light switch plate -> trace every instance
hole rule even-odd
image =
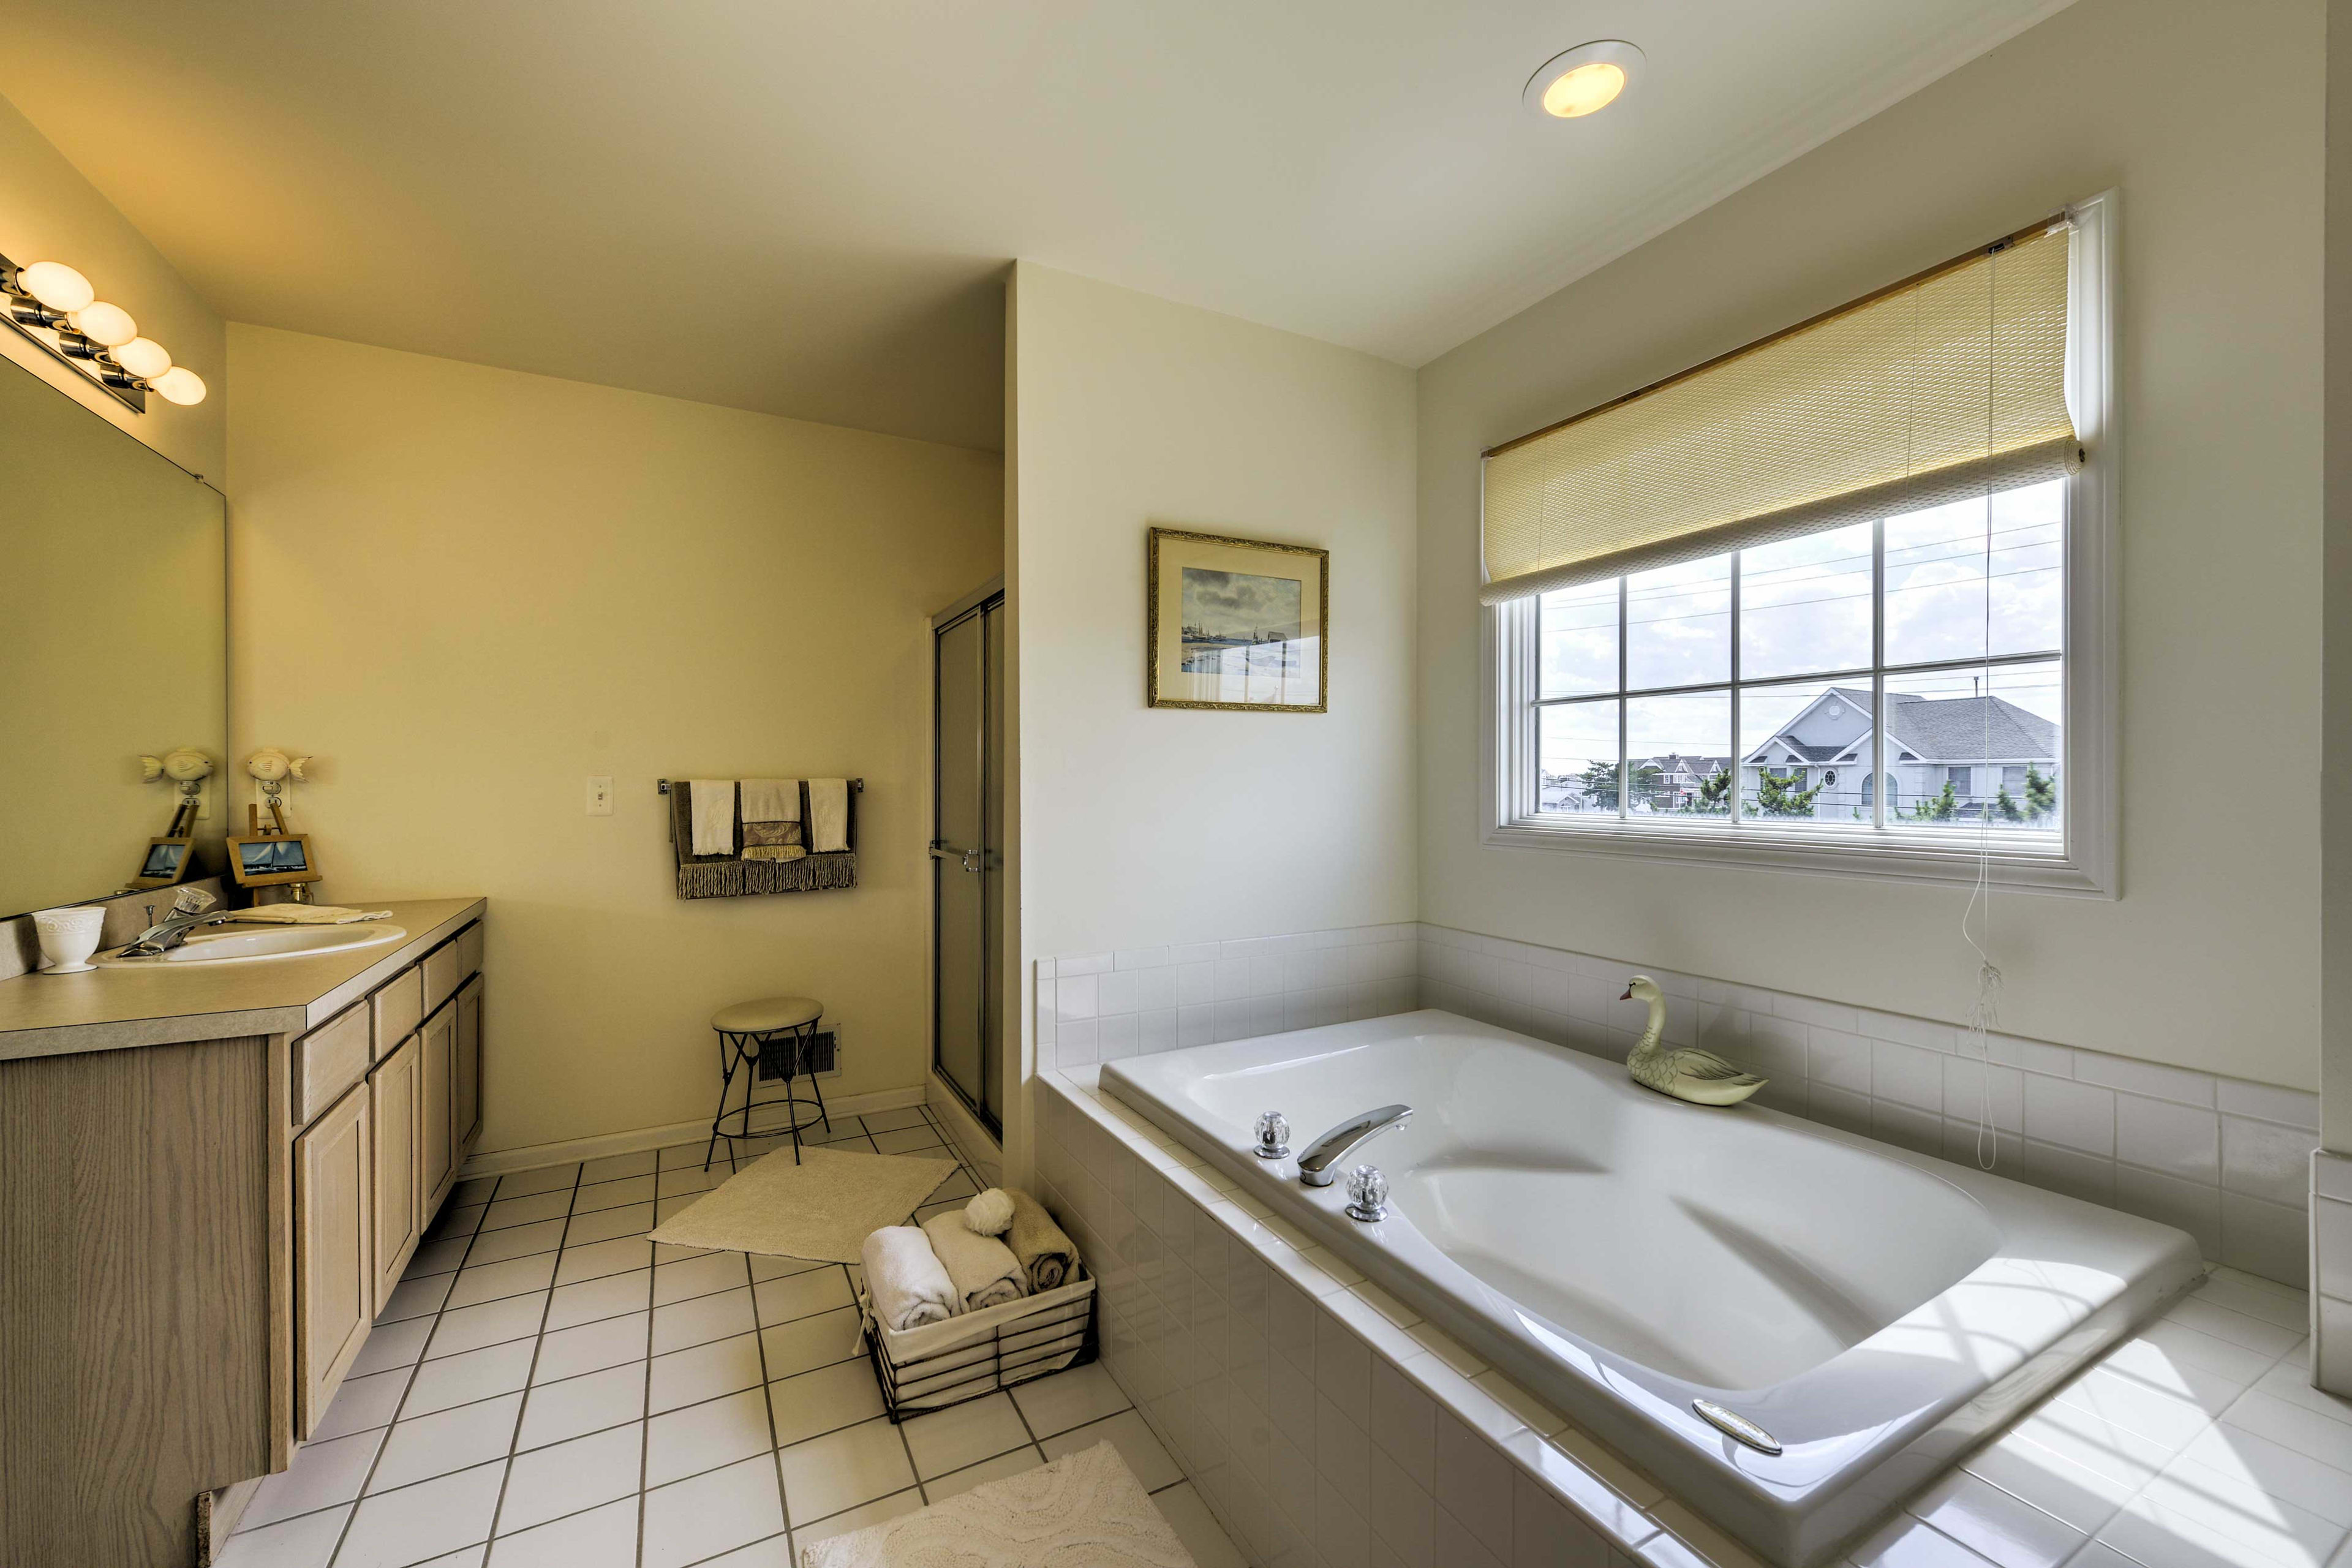
[[[613,779],[611,775],[590,775],[587,781],[586,815],[608,816],[613,814]]]

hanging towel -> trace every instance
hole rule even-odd
[[[745,859],[781,862],[801,859],[807,854],[803,833],[800,780],[739,780]]]
[[[736,784],[733,780],[692,780],[689,786],[692,809],[692,851],[696,856],[731,855],[735,852]]]
[[[1017,1300],[1027,1294],[1024,1277],[1015,1256],[1000,1239],[977,1234],[968,1229],[961,1208],[932,1215],[921,1227],[968,1312]]]
[[[809,849],[817,855],[848,850],[848,782],[845,779],[808,779],[809,810]]]
[[[1014,1255],[1032,1293],[1057,1288],[1074,1279],[1077,1254],[1069,1237],[1036,1199],[1020,1189],[1005,1189],[1013,1204],[1013,1220],[1003,1238]]]
[[[918,1227],[903,1226],[879,1228],[866,1237],[861,1248],[864,1279],[876,1315],[887,1329],[902,1331],[946,1320],[962,1310],[961,1300],[925,1233]]]

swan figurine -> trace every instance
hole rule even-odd
[[[1665,1047],[1661,1042],[1666,1010],[1664,994],[1650,977],[1636,975],[1619,1000],[1641,999],[1648,1005],[1648,1026],[1626,1061],[1631,1077],[1643,1087],[1693,1103],[1717,1107],[1738,1104],[1761,1089],[1769,1079],[1740,1068],[1703,1049]]]

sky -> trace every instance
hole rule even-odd
[[[2063,634],[2063,480],[1887,520],[1885,641],[1888,664],[2060,651]],[[1741,741],[1749,747],[1795,715],[1826,686],[1822,672],[1867,668],[1871,662],[1871,527],[1867,523],[1748,551],[1741,556]],[[1729,681],[1731,562],[1727,555],[1635,575],[1625,582],[1627,689]],[[1615,581],[1543,595],[1541,669],[1545,697],[1615,692],[1618,676],[1618,586]],[[1727,754],[1731,749],[1729,692],[1630,698],[1626,712],[1628,751],[1636,757],[1663,752]],[[2056,658],[2029,665],[1888,677],[1889,690],[1967,698],[1988,680],[1992,693],[2056,722],[2063,716],[2061,667]],[[1544,709],[1539,748],[1546,772],[1578,773],[1596,755],[1615,757],[1617,702],[1607,700]],[[1868,687],[1868,674],[1834,682]]]
[[[1181,615],[1183,626],[1197,626],[1214,637],[1250,638],[1278,632],[1295,639],[1302,631],[1302,584],[1298,579],[1209,570],[1187,566],[1182,569]]]

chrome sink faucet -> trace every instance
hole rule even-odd
[[[1331,1186],[1337,1177],[1336,1164],[1352,1151],[1373,1136],[1405,1126],[1412,1114],[1412,1108],[1402,1104],[1391,1104],[1364,1113],[1333,1128],[1317,1139],[1297,1162],[1300,1182],[1311,1187]]]
[[[189,931],[203,925],[224,923],[234,918],[234,910],[209,911],[217,900],[197,889],[184,889],[175,897],[173,913],[150,927],[117,954],[121,957],[156,956],[184,943]],[[153,906],[148,906],[147,911],[152,921]]]

